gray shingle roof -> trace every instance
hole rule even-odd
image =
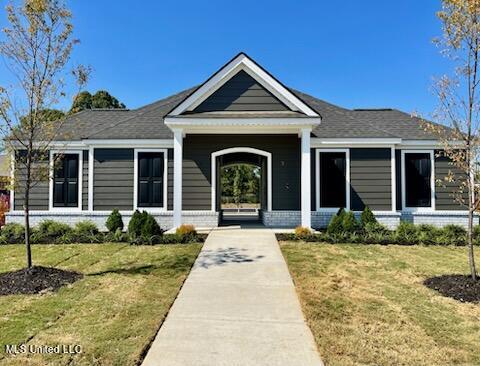
[[[192,93],[198,87],[194,87],[168,97],[135,110],[87,110],[70,116],[64,124],[59,134],[58,140],[101,139],[168,139],[173,137],[172,133],[164,123],[163,118],[177,105]],[[421,120],[406,113],[394,109],[374,110],[350,110],[337,106],[296,90],[289,90],[301,99],[322,117],[322,123],[314,129],[312,134],[316,137],[325,138],[392,138],[415,139],[435,139],[435,136],[424,132],[421,126]],[[232,118],[266,117],[271,114],[246,112],[227,115]],[[225,117],[224,113],[209,113],[207,117]],[[205,113],[200,115],[187,115],[191,117],[205,117]],[[284,117],[292,117],[291,113],[287,113]]]

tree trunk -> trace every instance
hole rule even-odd
[[[27,260],[27,267],[29,270],[32,266],[32,260],[30,240],[30,231],[29,208],[29,199],[31,183],[31,166],[32,162],[31,151],[27,152],[26,181],[25,185],[24,208],[25,232],[25,240]]]
[[[468,248],[469,264],[470,268],[471,276],[473,280],[477,280],[477,275],[474,255],[473,230],[473,223],[475,208],[474,202],[475,202],[474,198],[475,186],[474,179],[472,179],[473,174],[471,174],[469,185],[469,190],[468,194],[469,198],[468,213],[468,225],[467,238]]]

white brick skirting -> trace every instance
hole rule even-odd
[[[301,223],[301,211],[262,211],[262,220],[263,224],[267,227],[274,227],[293,228],[299,226]]]
[[[436,211],[432,212],[402,212],[402,221],[406,221],[411,222],[417,225],[424,224],[429,224],[433,225],[437,227],[442,227],[449,224],[454,224],[462,226],[466,228],[468,225],[468,213],[464,211]],[[475,215],[474,220],[474,225],[479,225],[479,219],[478,215]]]
[[[77,222],[85,220],[90,220],[96,224],[100,230],[106,230],[105,224],[106,220],[110,213],[108,212],[60,212],[38,211],[30,213],[30,221],[32,226],[36,226],[42,221],[49,219],[63,222],[73,226]],[[191,224],[198,228],[213,227],[218,226],[218,213],[209,211],[183,211],[182,216],[183,223]],[[156,219],[162,229],[168,230],[173,227],[173,211],[167,211],[165,212],[159,212],[151,213]],[[6,215],[6,223],[19,223],[24,224],[24,216],[22,212],[11,212]],[[122,212],[122,218],[126,229],[133,212]]]
[[[263,224],[268,227],[284,227],[293,228],[301,224],[301,211],[263,211]],[[337,212],[315,211],[311,212],[311,213],[311,224],[313,228],[320,229],[327,227],[331,219]],[[378,221],[389,228],[394,229],[400,222],[401,214],[396,212],[377,212],[375,215]],[[355,212],[357,219],[359,219],[361,212]]]
[[[416,212],[388,212],[373,212],[379,222],[391,229],[396,228],[401,220],[411,222],[415,224],[430,224],[440,227],[450,224],[455,224],[467,227],[467,213],[463,211],[456,212],[452,211]],[[72,225],[83,220],[91,220],[102,230],[106,230],[105,225],[109,212],[60,212],[36,211],[29,214],[32,227],[38,225],[41,221],[49,219],[60,221]],[[266,227],[293,228],[301,224],[301,211],[262,211],[262,222]],[[191,224],[198,228],[218,227],[219,213],[208,211],[183,211],[182,216],[182,223]],[[319,229],[326,228],[335,212],[313,211],[311,215],[311,224],[313,228]],[[151,213],[157,220],[162,229],[167,230],[173,228],[173,211]],[[24,223],[23,212],[11,212],[6,215],[6,223]],[[125,227],[127,227],[133,212],[121,212]],[[474,224],[479,225],[479,219],[476,215]],[[359,219],[361,212],[355,212],[357,219]]]

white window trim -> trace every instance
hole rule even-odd
[[[315,166],[316,164],[316,212],[336,212],[341,208],[321,207],[320,204],[320,153],[325,152],[340,152],[345,153],[346,163],[346,185],[345,189],[346,193],[346,205],[345,209],[349,211],[351,206],[350,197],[350,149],[316,149],[315,155],[316,159]]]
[[[435,211],[435,167],[434,150],[401,150],[401,181],[402,203],[402,210],[406,212],[430,212]],[[406,185],[405,162],[405,154],[414,154],[416,153],[429,154],[431,163],[431,175],[430,179],[431,189],[431,207],[407,207],[406,202]]]
[[[168,149],[155,149],[134,149],[134,172],[133,207],[133,211],[139,209],[144,210],[148,212],[160,212],[167,211],[168,185]],[[155,207],[138,207],[138,154],[143,152],[159,152],[164,154],[164,169],[163,182],[164,180],[163,189],[163,206]]]
[[[83,171],[83,150],[50,150],[49,157],[49,211],[56,212],[77,212],[82,211]],[[54,207],[53,197],[54,185],[54,161],[53,156],[56,154],[76,154],[79,156],[78,161],[78,207]]]
[[[211,154],[211,197],[211,211],[216,212],[216,158],[219,156],[228,154],[241,152],[246,153],[250,153],[259,155],[267,157],[267,210],[272,212],[272,154],[269,152],[253,148],[247,147],[236,147],[234,148],[229,148],[217,151]]]

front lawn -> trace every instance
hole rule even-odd
[[[295,242],[282,242],[281,246],[297,289],[305,316],[317,342],[321,356],[327,365],[413,365],[480,364],[480,304],[464,303],[444,297],[423,285],[423,281],[430,276],[455,273],[468,273],[466,247],[352,245],[340,244],[336,245]]]
[[[13,365],[135,365],[154,336],[167,313],[201,248],[199,244],[147,246],[133,246],[125,244],[111,244],[83,245],[36,245],[32,247],[34,264],[78,271],[84,274],[83,279],[54,293],[47,293],[39,295],[15,295],[0,297],[0,364]],[[25,355],[12,356],[5,354],[5,345],[24,343],[39,345],[81,345],[82,353],[75,355],[30,355],[27,361]],[[24,266],[25,248],[21,245],[0,245],[0,272],[17,270]]]

